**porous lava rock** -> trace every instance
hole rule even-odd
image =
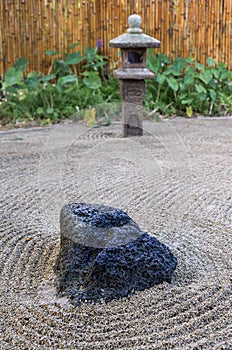
[[[165,281],[170,283],[174,271],[177,265],[177,260],[168,247],[159,241],[153,236],[141,230],[137,224],[122,210],[98,204],[74,203],[63,206],[60,216],[61,241],[59,254],[54,269],[57,275],[57,287],[59,294],[67,296],[77,305],[82,301],[97,302],[102,300],[109,301],[130,295],[137,291],[152,287]]]

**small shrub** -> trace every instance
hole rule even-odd
[[[0,118],[1,124],[20,121],[26,122],[37,121],[42,125],[55,122],[61,119],[67,118],[79,111],[100,104],[121,101],[119,85],[119,80],[111,75],[105,76],[104,71],[108,58],[98,54],[97,48],[91,49],[85,48],[83,57],[79,51],[70,53],[79,43],[70,46],[67,53],[61,53],[49,50],[45,53],[53,58],[47,75],[42,75],[36,72],[31,72],[25,77],[24,72],[28,64],[28,59],[21,58],[6,72],[2,86],[6,98],[0,105]],[[232,74],[223,63],[216,65],[215,60],[208,58],[207,65],[198,64],[191,58],[182,58],[176,57],[173,63],[164,53],[155,55],[150,51],[148,55],[148,68],[155,73],[155,79],[147,81],[147,91],[144,106],[151,111],[150,115],[155,116],[161,114],[166,116],[178,115],[191,117],[196,114],[209,115],[232,114]],[[108,114],[104,117],[108,124],[110,119]],[[81,64],[83,71],[79,68]]]
[[[60,57],[53,59],[48,75],[41,75],[35,72],[29,73],[24,80],[24,71],[28,64],[28,60],[21,58],[15,62],[14,66],[7,71],[3,85],[3,89],[6,95],[6,101],[0,105],[0,118],[2,125],[10,121],[14,123],[18,121],[29,122],[33,120],[37,120],[43,125],[47,123],[51,123],[61,119],[67,118],[78,110],[85,109],[86,107],[96,105],[108,101],[108,102],[120,99],[119,92],[119,83],[114,77],[110,76],[106,79],[101,78],[103,68],[106,63],[105,57],[98,55],[95,49],[91,49],[85,48],[85,54],[82,58],[79,52],[63,54],[64,58]],[[85,71],[81,74],[77,75],[77,67],[82,61],[85,62]],[[62,54],[50,50],[45,53],[53,57]],[[73,44],[69,49],[74,48]]]
[[[148,68],[156,74],[155,79],[147,82],[147,93],[145,101],[145,106],[158,112],[165,115],[175,114],[178,115],[186,115],[190,117],[197,113],[205,115],[220,114],[227,114],[231,112],[232,77],[232,73],[227,69],[225,64],[221,63],[217,65],[215,60],[208,58],[206,66],[195,62],[192,58],[182,58],[176,57],[173,63],[165,54],[161,54],[155,55],[151,54],[148,57]]]

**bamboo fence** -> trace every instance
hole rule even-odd
[[[193,57],[198,61],[205,64],[207,57],[217,58],[217,62],[224,61],[231,70],[232,68],[232,0],[82,0],[0,0],[0,74],[4,75],[7,69],[21,56],[29,59],[29,70],[47,73],[52,60],[44,54],[44,50],[55,50],[63,53],[67,51],[67,47],[73,43],[80,42],[80,46],[75,49],[83,51],[84,46],[94,47],[99,37],[103,40],[103,54],[110,57],[111,68],[118,66],[119,57],[117,50],[109,48],[109,40],[127,31],[127,17],[133,13],[141,14],[143,21],[143,29],[145,33],[161,40],[161,51],[173,59],[175,56],[184,57]]]

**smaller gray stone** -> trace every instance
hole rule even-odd
[[[125,244],[137,238],[141,235],[141,231],[139,227],[126,213],[119,209],[99,204],[74,203],[63,206],[60,215],[60,226],[61,236],[67,238],[76,243],[86,246],[97,248],[113,247]]]

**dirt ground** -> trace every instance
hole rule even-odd
[[[122,138],[120,124],[114,123],[108,127],[88,128],[82,123],[70,123],[48,127],[0,131],[1,218],[0,227],[0,320],[0,349],[71,349],[123,349],[127,350],[156,349],[232,349],[232,182],[232,117],[222,118],[202,118],[190,119],[178,118],[161,122],[144,121],[144,135],[140,137]],[[55,289],[53,267],[59,251],[59,213],[62,206],[71,202],[101,203],[123,209],[139,224],[142,229],[155,235],[159,240],[168,245],[178,260],[178,266],[171,284],[162,284],[127,298],[100,305],[84,305],[76,308],[65,298],[57,298]]]

